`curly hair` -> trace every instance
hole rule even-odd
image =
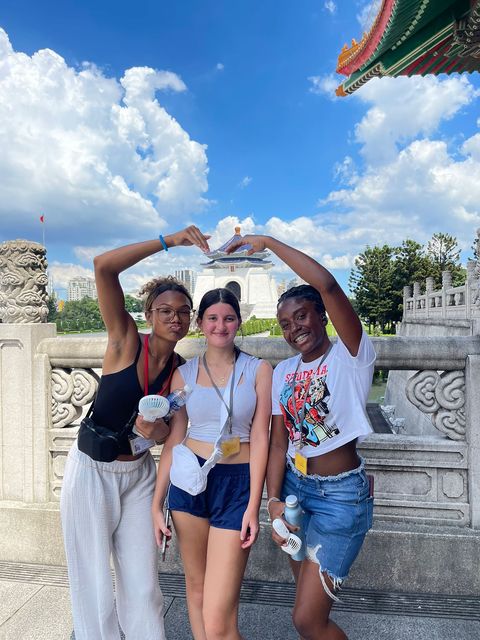
[[[176,291],[183,294],[188,300],[193,309],[193,302],[190,294],[184,285],[172,276],[165,276],[153,279],[148,282],[140,289],[139,294],[143,299],[143,303],[144,311],[149,311],[154,300],[162,293],[166,291]]]
[[[285,291],[280,297],[277,303],[277,312],[280,305],[286,300],[290,298],[297,298],[309,301],[313,303],[317,312],[322,316],[325,316],[326,312],[325,306],[322,297],[317,289],[310,285],[303,284],[291,288]]]

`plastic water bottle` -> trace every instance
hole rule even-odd
[[[287,523],[299,527],[299,530],[294,532],[302,541],[302,546],[299,552],[291,556],[293,560],[302,561],[306,556],[305,533],[303,527],[303,512],[299,504],[297,496],[293,495],[288,495],[285,500],[285,504],[284,517]]]
[[[165,415],[164,420],[167,421],[172,417],[175,412],[185,405],[188,396],[191,391],[191,387],[187,384],[183,388],[172,391],[167,397],[170,405],[170,408],[167,414]]]

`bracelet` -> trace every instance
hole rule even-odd
[[[163,248],[167,253],[168,251],[168,247],[162,235],[160,234],[159,236],[159,240]]]
[[[268,519],[271,523],[272,519],[270,515],[269,508],[272,502],[281,502],[281,500],[277,497],[272,497],[267,500],[267,509]],[[283,513],[280,515],[283,516]]]
[[[271,503],[274,502],[281,502],[281,500],[277,497],[271,497],[267,500],[267,504],[266,506],[268,512]]]

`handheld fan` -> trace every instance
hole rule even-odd
[[[168,413],[170,406],[168,399],[163,396],[157,395],[148,395],[141,398],[139,402],[138,411],[146,422],[154,422],[156,419],[164,417]]]
[[[302,542],[300,538],[294,534],[290,532],[283,522],[279,517],[273,520],[272,525],[276,533],[287,541],[285,544],[281,546],[281,549],[290,555],[294,555],[299,552],[302,546]]]

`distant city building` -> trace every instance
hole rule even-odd
[[[189,269],[183,269],[179,270],[175,270],[175,278],[184,284],[191,295],[193,296],[196,280],[196,274],[193,270]]]
[[[94,278],[82,277],[78,277],[70,280],[68,283],[68,301],[77,301],[87,298],[97,299],[97,294],[95,282]]]

